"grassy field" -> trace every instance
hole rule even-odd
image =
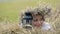
[[[59,9],[60,5],[59,2],[60,4],[60,0],[0,0],[0,34],[29,34],[27,33],[31,34],[60,34],[60,26],[59,28],[60,24],[60,12],[59,14],[60,10],[60,7]],[[51,19],[50,18],[47,18],[46,21],[50,22],[51,22],[51,24],[55,27],[53,28],[57,31],[53,33],[48,31],[39,31],[39,29],[35,31],[34,28],[31,32],[24,30],[26,29],[20,28],[19,24],[18,26],[19,21],[18,18],[19,20],[18,15],[19,17],[19,12],[21,12],[21,10],[24,10],[28,7],[35,7],[39,5],[40,4],[46,4],[51,5],[53,9],[52,13],[53,15]],[[50,21],[48,20],[50,19]],[[58,11],[57,12],[57,10],[58,10]],[[34,30],[34,31],[33,32],[33,30]],[[42,33],[40,33],[40,32],[41,32]],[[46,32],[47,32],[48,33],[46,33]]]
[[[0,3],[0,20],[1,22],[3,17],[3,20],[5,16],[6,18],[7,16],[8,20],[11,20],[15,21],[18,17],[20,10],[23,10],[27,8],[25,7],[34,7],[38,5],[39,4],[43,4],[41,3],[45,4],[43,3],[48,4],[49,4],[55,8],[56,8],[57,4],[59,4],[60,0],[5,0],[7,1],[1,0]]]

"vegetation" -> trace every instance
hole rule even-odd
[[[0,34],[60,34],[60,26],[59,28],[60,24],[60,7],[59,9],[60,3],[59,5],[60,1],[60,0],[8,0],[4,1],[0,0]],[[30,32],[30,30],[28,31],[27,29],[27,31],[24,29],[19,27],[21,26],[18,25],[19,21],[19,12],[20,14],[21,10],[24,10],[28,7],[32,7],[32,8],[37,6],[40,5],[44,5],[42,4],[46,5],[45,4],[53,6],[52,7],[52,16],[48,18],[47,16],[46,21],[50,23],[51,23],[56,31],[57,32],[44,31],[43,31],[40,29],[37,30],[37,29],[34,30],[33,28]]]

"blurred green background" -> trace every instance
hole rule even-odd
[[[8,20],[16,21],[19,15],[20,10],[26,9],[26,7],[33,7],[39,5],[37,4],[45,3],[49,4],[56,8],[59,4],[60,2],[60,0],[0,0],[0,21],[4,21],[2,20],[5,19],[6,16]]]

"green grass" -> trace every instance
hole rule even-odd
[[[30,0],[32,1],[28,0],[14,0],[16,1],[12,0],[9,2],[10,1],[6,2],[0,2],[0,18],[3,17],[3,16],[7,16],[8,19],[11,20],[15,21],[18,17],[18,15],[20,11],[20,10],[25,9],[26,9],[27,6],[32,6],[32,7],[36,6],[39,1],[41,1],[40,4],[44,2],[50,4],[54,7],[58,6],[57,5],[60,1],[58,0]],[[0,20],[1,20],[2,19],[0,19]]]
[[[24,31],[24,29],[22,28],[20,29],[20,26],[18,25],[18,23],[15,22],[15,23],[11,22],[10,23],[8,22],[9,23],[1,22],[2,21],[5,19],[6,16],[7,20],[12,20],[12,21],[16,21],[19,15],[20,10],[23,10],[26,9],[27,6],[31,6],[31,7],[34,7],[37,6],[38,4],[36,3],[43,4],[45,2],[46,4],[51,4],[52,5],[52,7],[56,8],[60,4],[60,0],[32,0],[30,1],[30,0],[10,0],[8,2],[2,2],[0,1],[0,34],[3,33],[6,34],[6,33],[11,33],[13,31],[14,33],[18,32],[18,34],[20,34],[20,31],[21,33],[24,33],[27,32],[27,34],[30,32]],[[55,33],[60,34],[60,28],[56,28],[59,27],[59,23],[60,23],[59,19],[60,20],[60,17],[57,15],[59,17],[55,18],[55,16],[56,15],[54,11],[54,14],[53,14],[54,16],[52,17],[52,19],[51,19],[52,20],[51,22],[51,26],[53,24],[54,25],[54,29],[58,30],[52,34],[55,34]],[[48,32],[47,31],[44,32],[44,31],[41,31],[41,33],[46,34],[45,32],[47,32],[47,34],[51,34],[51,32],[48,31]],[[35,31],[34,32],[33,31],[31,33],[40,33],[39,29],[37,31]],[[56,12],[57,13],[58,11]],[[42,1],[40,2],[40,1]],[[53,20],[52,19],[53,19]],[[48,21],[48,20],[47,21]],[[34,30],[34,29],[33,29]],[[22,32],[21,31],[22,31]]]

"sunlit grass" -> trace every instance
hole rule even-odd
[[[45,3],[50,4],[54,7],[56,7],[56,4],[59,3],[59,0],[17,0],[13,1],[15,0],[10,0],[10,3],[9,1],[5,2],[0,2],[0,16],[8,16],[8,19],[15,20],[16,20],[20,11],[20,10],[25,9],[27,8],[25,7],[33,7],[39,5],[37,4],[41,4],[45,2]]]
[[[0,1],[0,34],[6,34],[7,33],[11,34],[12,33],[16,34],[18,32],[18,34],[23,34],[24,33],[24,34],[28,34],[29,33],[30,34],[31,33],[23,29],[23,28],[20,28],[20,26],[18,24],[19,23],[18,16],[19,16],[19,12],[20,12],[20,10],[26,9],[26,7],[35,7],[35,6],[38,6],[39,4],[44,4],[45,3],[45,4],[51,5],[54,8],[55,11],[56,7],[60,4],[60,0],[31,0],[31,1],[30,0],[8,0],[8,2],[2,2]],[[54,16],[52,17],[52,19],[51,19],[52,21],[51,21],[52,23],[50,24],[56,25],[55,28],[57,31],[55,33],[53,33],[54,34],[56,33],[56,34],[60,34],[60,29],[56,27],[59,26],[58,24],[60,23],[59,19],[60,20],[60,18],[59,17],[57,17],[57,19],[55,19],[55,15],[56,15],[56,13],[59,14],[56,12],[53,13]],[[42,32],[41,31],[38,31],[39,29],[37,30],[37,32],[35,31],[32,32],[32,34],[34,33],[34,34],[37,34],[38,33],[40,34],[40,32],[43,34],[46,34],[46,32],[43,33],[43,31]],[[47,34],[51,34],[51,32],[47,32]],[[55,23],[57,23],[55,24]],[[58,16],[58,15],[57,15]],[[53,19],[53,20],[52,20]],[[48,20],[47,20],[48,21]],[[53,24],[54,23],[54,24]],[[33,30],[34,30],[34,29]]]

